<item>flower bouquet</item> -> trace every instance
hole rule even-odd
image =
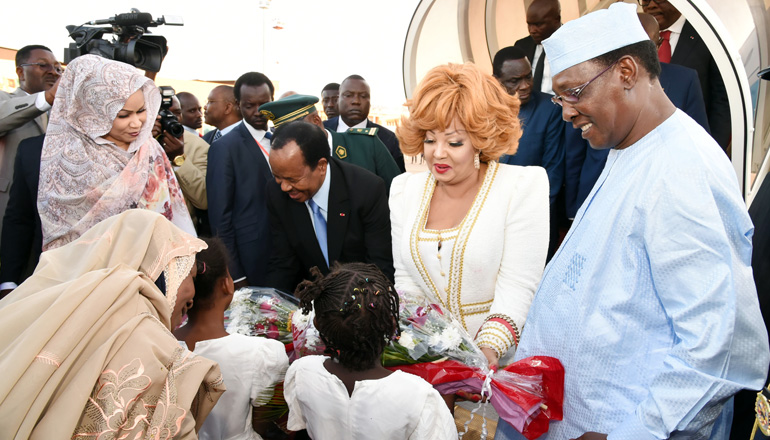
[[[493,405],[501,417],[531,440],[547,432],[549,420],[562,420],[562,410],[564,370],[558,359],[547,357],[532,357],[521,360],[496,371],[490,370],[486,358],[462,325],[449,314],[445,314],[439,305],[421,303],[417,300],[401,296],[400,313],[401,336],[387,347],[383,355],[383,365],[392,370],[401,370],[421,377],[433,385],[441,394],[453,394],[458,392],[479,393]],[[485,408],[485,402],[472,411],[472,416],[480,408]]]
[[[235,333],[252,336],[260,336],[278,340],[287,345],[287,352],[291,352],[293,342],[291,324],[293,314],[298,310],[298,303],[296,299],[284,293],[272,288],[245,287],[236,291],[230,306],[226,312],[226,330],[230,333]]]
[[[319,334],[313,323],[315,314],[313,309],[306,315],[301,309],[292,315],[292,326],[293,344],[296,357],[312,355],[319,355],[323,354],[325,350],[325,346],[321,339]]]

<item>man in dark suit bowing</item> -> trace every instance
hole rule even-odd
[[[370,109],[370,87],[363,77],[356,75],[350,75],[340,85],[338,104],[339,116],[331,118],[324,122],[324,126],[331,131],[346,132],[352,128],[377,128],[376,134],[386,147],[402,172],[406,171],[405,164],[398,140],[393,132],[386,128],[369,120],[368,117]]]
[[[267,185],[268,210],[270,214],[273,252],[270,261],[267,285],[291,293],[301,280],[309,277],[309,270],[316,266],[326,275],[334,262],[365,262],[375,264],[392,280],[394,275],[388,202],[383,180],[363,168],[331,158],[326,135],[318,126],[302,121],[295,121],[278,127],[274,135],[270,162],[275,179]]]
[[[558,0],[533,0],[526,12],[526,19],[528,30],[530,35],[515,42],[514,46],[525,53],[533,69],[534,89],[549,94],[553,94],[551,80],[550,67],[545,52],[541,43],[552,35],[561,25],[561,8]]]
[[[228,250],[230,258],[229,270],[237,288],[245,286],[263,286],[266,278],[270,247],[269,217],[266,208],[265,185],[272,177],[268,161],[271,134],[267,130],[267,120],[258,110],[259,106],[273,100],[274,88],[267,76],[257,72],[250,72],[241,76],[235,83],[234,93],[244,121],[212,144],[209,150],[206,182],[208,201],[208,213],[212,234],[220,237]]]

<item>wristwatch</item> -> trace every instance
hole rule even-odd
[[[186,158],[184,154],[176,156],[173,160],[173,164],[176,166],[182,166],[185,161]]]

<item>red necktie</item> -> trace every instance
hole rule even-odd
[[[662,41],[658,51],[659,58],[660,62],[670,63],[672,55],[670,42],[669,41],[671,31],[661,31],[660,34]]]

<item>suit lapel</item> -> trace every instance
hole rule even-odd
[[[329,261],[335,261],[340,258],[347,229],[348,219],[351,214],[350,209],[350,203],[348,195],[348,191],[342,169],[337,163],[335,159],[330,160],[330,169],[332,170],[328,205],[327,226],[327,236]]]
[[[693,52],[692,50],[693,44],[697,38],[699,38],[693,27],[686,21],[684,25],[675,49],[671,59],[671,63],[676,64],[684,64],[684,62]]]
[[[259,171],[268,181],[271,178],[272,174],[266,159],[263,154],[260,147],[257,142],[245,126],[243,121],[240,126],[237,127],[243,139],[243,144],[252,156]]]

